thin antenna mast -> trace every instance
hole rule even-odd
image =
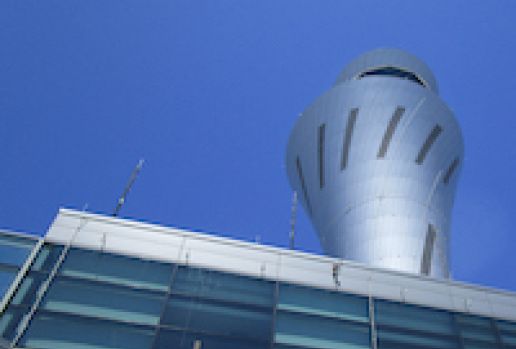
[[[293,194],[292,199],[291,214],[291,218],[290,222],[291,226],[289,237],[289,245],[290,249],[294,249],[295,237],[295,230],[297,214],[297,191],[294,191]]]
[[[143,159],[140,159],[138,163],[133,171],[127,184],[122,194],[118,200],[117,204],[112,215],[117,217],[122,207],[125,202],[126,198],[134,183],[138,175],[142,168],[144,161]]]

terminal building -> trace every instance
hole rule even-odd
[[[319,255],[69,209],[61,209],[43,237],[0,231],[0,349],[261,349],[471,349],[516,348],[516,293],[451,281],[448,264],[451,210],[463,156],[463,144],[459,126],[447,106],[438,98],[436,80],[423,62],[405,52],[390,49],[368,52],[347,66],[333,87],[309,106],[296,123],[287,147],[287,170],[290,182],[319,235],[325,255]]]

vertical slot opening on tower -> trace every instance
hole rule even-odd
[[[443,179],[444,184],[448,184],[454,172],[458,166],[459,164],[459,158],[455,158],[451,164],[448,168],[445,175]]]
[[[389,123],[382,140],[377,156],[377,158],[384,158],[388,149],[390,143],[401,118],[405,111],[405,108],[401,106],[398,106],[392,116]]]
[[[358,113],[358,108],[353,108],[349,113],[345,131],[343,143],[341,163],[341,170],[344,170],[347,166],[348,161],[351,142],[353,132],[357,117]]]
[[[429,275],[431,270],[432,255],[433,253],[436,237],[436,232],[435,227],[429,223],[426,235],[423,251],[420,271],[421,275]]]
[[[421,164],[422,164],[426,157],[430,149],[437,138],[442,132],[443,128],[438,124],[434,126],[434,127],[428,136],[420,150],[416,159],[416,163],[420,165]]]
[[[302,168],[301,162],[299,156],[297,156],[296,161],[296,166],[298,174],[304,199],[305,200],[306,206],[310,215],[312,214],[312,209],[310,201],[308,195],[305,181]]]
[[[325,143],[325,124],[321,124],[319,127],[318,132],[318,161],[319,181],[321,190],[324,186],[324,165]]]

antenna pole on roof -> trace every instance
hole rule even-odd
[[[292,198],[291,215],[290,225],[289,244],[290,249],[294,249],[295,237],[296,215],[297,217],[297,191],[294,191],[293,194]]]
[[[122,207],[126,200],[126,198],[134,183],[138,175],[142,168],[144,161],[143,159],[140,159],[138,163],[133,171],[127,184],[122,194],[118,200],[117,204],[112,215],[116,217],[119,213]]]

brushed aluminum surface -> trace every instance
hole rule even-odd
[[[375,266],[443,278],[449,278],[449,230],[456,185],[462,163],[464,147],[460,128],[451,111],[437,94],[437,84],[429,68],[415,57],[400,50],[381,49],[364,54],[346,67],[333,87],[321,96],[302,113],[294,127],[288,142],[286,160],[289,180],[293,189],[301,194],[300,200],[310,217],[326,254]],[[379,66],[398,67],[417,75],[427,86],[393,76],[370,76],[358,78],[361,72]],[[435,229],[435,238],[425,255],[425,243],[429,225]],[[459,162],[447,181],[446,175],[456,158]],[[356,113],[351,132],[348,125],[350,112]],[[324,145],[320,144],[320,128],[324,124]],[[298,163],[302,164],[303,186],[297,168]],[[422,270],[422,262],[425,257],[428,265]],[[324,159],[320,159],[322,146]]]

